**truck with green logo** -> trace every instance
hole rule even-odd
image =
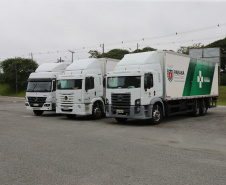
[[[115,70],[108,73],[107,78],[106,105],[106,117],[114,117],[119,122],[125,122],[128,118],[137,119],[150,119],[152,124],[159,124],[165,116],[188,113],[192,114],[195,116],[205,116],[209,107],[215,106],[218,95],[218,62],[213,62],[198,58],[194,58],[190,56],[168,51],[151,51],[153,52],[148,52],[125,55],[123,59],[116,65]]]

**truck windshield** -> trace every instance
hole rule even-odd
[[[60,90],[69,89],[73,90],[82,89],[82,79],[78,79],[74,80],[75,79],[71,79],[67,80],[58,80],[57,83],[57,89]]]
[[[116,76],[114,77],[108,77],[107,86],[107,88],[140,88],[141,80],[141,76]]]
[[[51,83],[52,85],[51,81],[29,81],[27,86],[27,90],[25,91],[30,92],[51,92]]]

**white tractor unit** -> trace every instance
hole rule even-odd
[[[28,79],[28,83],[26,93],[25,102],[25,106],[27,110],[33,110],[34,114],[38,115],[42,115],[44,111],[55,111],[56,107],[56,79],[58,75],[62,74],[68,65],[65,63],[45,63],[43,64],[42,64],[37,68],[35,72],[31,73]]]
[[[76,60],[65,70],[64,74],[58,76],[57,81],[57,102],[56,113],[65,114],[69,118],[73,118],[77,115],[92,115],[93,119],[98,119],[102,117],[105,113],[105,96],[106,94],[105,89],[106,81],[104,80],[107,72],[112,71],[118,62],[118,60],[106,58],[97,58],[99,59],[92,58],[84,59]]]

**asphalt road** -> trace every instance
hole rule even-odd
[[[106,118],[99,120],[93,120],[88,117],[79,117],[73,120],[69,120],[65,116],[57,115],[51,112],[46,113],[42,116],[34,116],[33,113],[25,110],[24,99],[0,97],[0,184],[3,185],[40,185],[65,185],[69,184],[76,185],[123,185],[132,184],[136,185],[141,184],[168,184],[195,185],[199,184],[206,185],[226,185],[226,107],[219,107],[208,110],[207,116],[201,117],[190,117],[185,115],[166,118],[160,125],[153,126],[148,124],[148,122],[130,120],[124,124],[120,124],[111,118]]]

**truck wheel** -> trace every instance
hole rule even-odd
[[[155,105],[153,108],[152,113],[151,123],[152,125],[156,125],[160,123],[162,120],[163,115],[162,108],[159,106]]]
[[[201,107],[200,110],[200,115],[202,116],[206,115],[207,111],[207,107],[205,102],[204,102]]]
[[[66,114],[66,117],[69,119],[73,119],[77,116],[74,114]]]
[[[125,123],[127,120],[127,118],[116,118],[118,117],[115,118],[117,122],[121,123]]]
[[[33,110],[34,114],[38,116],[41,116],[42,115],[44,111],[42,110]]]
[[[198,117],[200,114],[200,106],[198,102],[197,103],[197,104],[194,109],[193,116]]]
[[[95,119],[100,119],[103,115],[103,111],[102,104],[98,102],[94,103],[92,114],[92,118]]]

